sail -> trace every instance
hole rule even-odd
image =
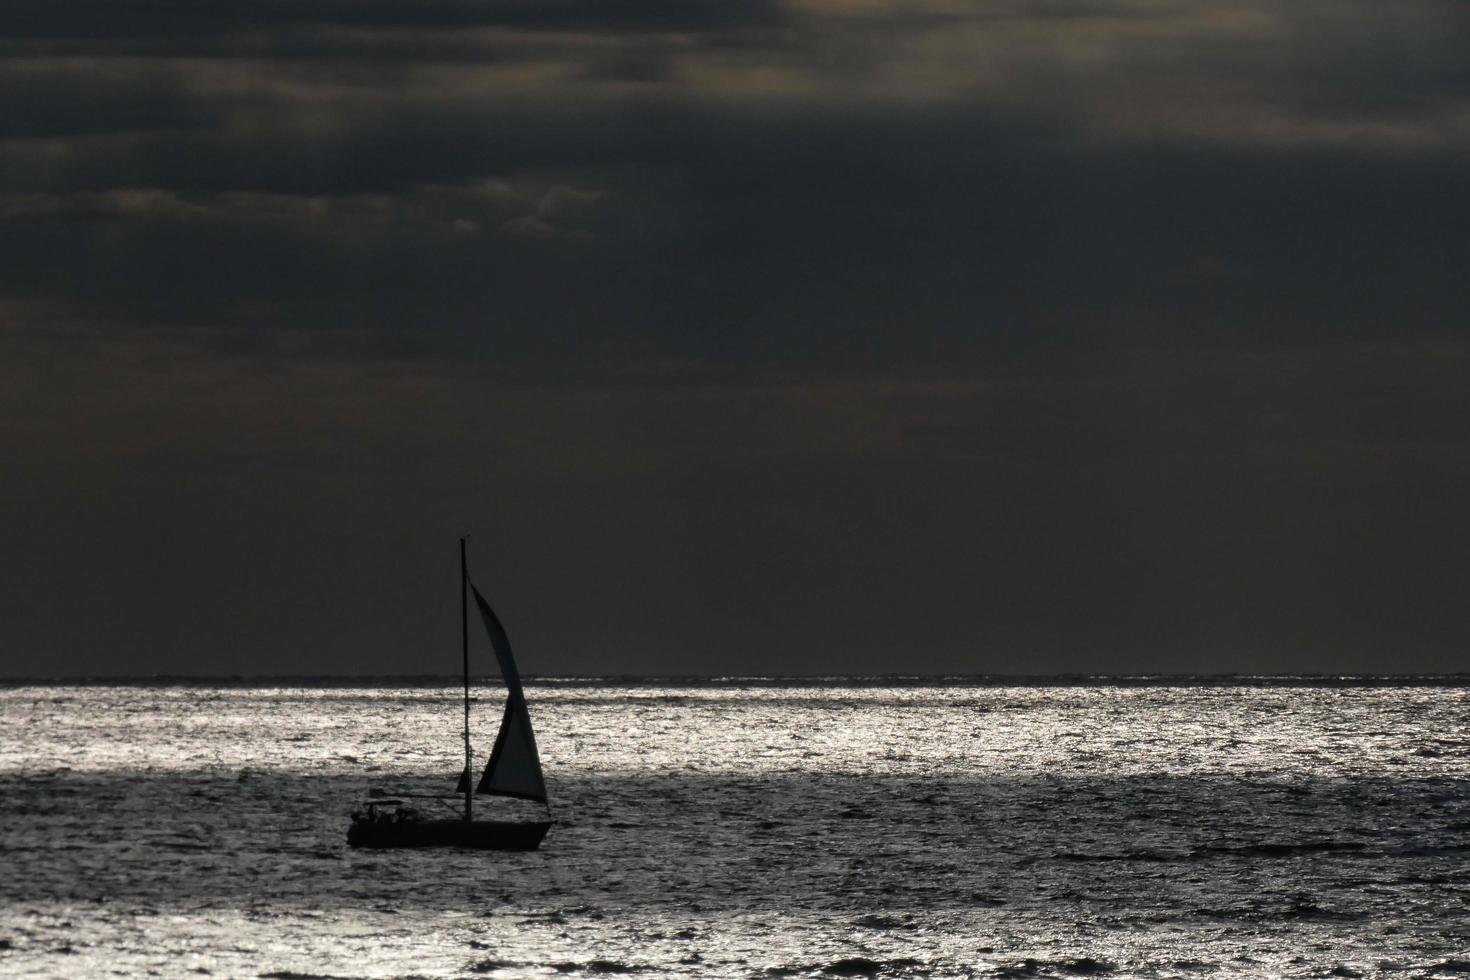
[[[513,659],[508,638],[498,618],[478,590],[471,584],[470,589],[489,636],[508,690],[508,694],[500,729],[488,762],[476,790],[480,794],[491,794],[546,801],[546,792],[533,731],[518,672]]]

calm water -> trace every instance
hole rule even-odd
[[[683,976],[1196,977],[1455,976],[1470,973],[1470,692],[1460,688],[561,687],[529,690],[558,821],[540,853],[352,852],[343,844],[348,811],[369,785],[430,790],[453,785],[459,722],[454,692],[419,689],[12,688],[0,691],[0,968],[4,976]],[[481,760],[499,709],[490,699],[477,707]]]

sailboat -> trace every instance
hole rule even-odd
[[[461,624],[464,695],[464,765],[455,796],[412,794],[383,795],[375,792],[353,816],[347,835],[349,846],[371,848],[452,847],[505,850],[535,850],[551,827],[550,810],[530,716],[506,632],[493,610],[468,577],[464,537],[459,540],[461,580]],[[495,743],[479,782],[472,787],[472,754],[470,736],[470,686],[468,640],[468,599],[473,599],[488,634],[508,693]],[[475,819],[473,802],[478,795],[500,796],[539,802],[546,810],[546,820],[527,821]],[[460,793],[463,797],[463,816],[428,818],[412,800],[455,801]]]

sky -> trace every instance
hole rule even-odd
[[[1470,671],[1470,58],[1470,6],[1450,0],[975,0],[9,0],[0,11],[0,676],[450,673],[458,669],[457,537],[468,532],[472,577],[497,607],[528,674]]]

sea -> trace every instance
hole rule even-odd
[[[12,684],[0,688],[0,975],[7,977],[997,977],[1462,977],[1470,975],[1470,685],[1466,678],[1076,678],[1047,681],[887,678],[727,679],[700,682],[564,679],[527,686],[555,824],[538,852],[353,851],[344,838],[352,809],[371,791],[450,793],[462,760],[460,692],[450,681]],[[478,759],[485,759],[502,706],[494,687],[482,687],[473,709]],[[509,799],[480,808],[536,807]]]

